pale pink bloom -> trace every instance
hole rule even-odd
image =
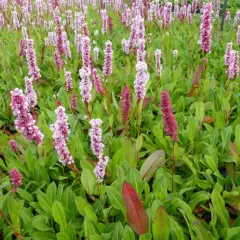
[[[25,86],[26,98],[30,108],[34,108],[37,104],[37,97],[36,93],[33,88],[33,82],[32,78],[25,77]]]
[[[64,66],[65,62],[61,57],[58,51],[56,50],[54,53],[54,61],[58,72],[59,70],[60,72],[60,69]]]
[[[232,44],[233,46],[232,42],[229,42],[227,45],[227,46],[224,57],[225,61],[225,65],[228,66],[230,65],[230,60],[232,48]]]
[[[146,86],[148,82],[149,78],[149,73],[147,71],[147,64],[144,62],[138,62],[136,65],[137,74],[136,75],[134,83],[135,92],[137,101],[139,101],[145,97],[146,93]]]
[[[89,69],[91,68],[91,60],[90,51],[91,53],[90,38],[87,36],[83,36],[85,37],[82,37],[81,45],[82,49],[81,48],[82,54],[82,64],[84,68]]]
[[[230,63],[228,71],[228,78],[229,80],[237,78],[239,75],[239,52],[234,50],[232,50],[231,53],[230,59]]]
[[[80,85],[79,84],[80,91],[82,98],[82,102],[86,104],[91,102],[92,97],[91,92],[92,88],[92,84],[90,80],[90,75],[91,73],[89,68],[83,68],[79,70],[80,78],[81,78]]]
[[[99,49],[100,48],[96,47],[92,50],[94,50],[94,61],[97,62],[98,62],[99,54]]]
[[[68,118],[66,114],[65,113],[65,108],[61,106],[60,106],[55,110],[57,117],[57,119],[55,123],[50,126],[50,130],[51,129],[53,133],[53,137],[55,145],[55,148],[59,156],[59,161],[64,165],[69,165],[74,163],[74,161],[71,155],[67,146],[68,136],[70,132],[69,127],[67,120]]]
[[[11,91],[11,103],[10,105],[13,111],[13,113],[16,118],[14,122],[17,130],[21,132],[30,142],[34,141],[38,144],[36,145],[41,145],[44,136],[43,135],[37,126],[35,126],[35,121],[29,111],[29,105],[27,99],[23,93],[24,92],[20,89],[16,88],[15,90]]]
[[[105,170],[107,166],[109,159],[107,156],[101,156],[103,155],[99,156],[99,159],[97,164],[94,170],[94,173],[96,177],[98,182],[100,183],[104,181],[103,180],[105,175]]]
[[[102,131],[101,127],[102,123],[101,119],[93,119],[90,121],[91,127],[91,129],[89,135],[90,135],[91,143],[91,147],[94,155],[98,157],[101,156],[102,156],[103,152],[104,144],[102,142]]]
[[[66,83],[66,90],[68,91],[72,91],[73,87],[72,85],[72,81],[71,72],[67,71],[64,70],[64,74]]]
[[[104,53],[105,53],[104,60],[103,73],[104,77],[107,77],[111,75],[112,73],[112,62],[113,56],[112,43],[109,41],[107,41],[105,45],[106,45],[106,47]]]
[[[237,35],[237,43],[240,48],[240,25],[238,26]]]
[[[160,49],[156,49],[155,52],[155,63],[157,74],[157,75],[161,77],[162,73],[162,72],[161,57],[162,53]]]

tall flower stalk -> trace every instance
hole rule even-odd
[[[212,21],[212,3],[210,2],[204,5],[202,20],[200,28],[200,43],[202,50],[204,54],[209,53],[211,49],[211,39]]]
[[[177,133],[178,135],[178,130],[177,125],[171,104],[170,98],[168,92],[164,91],[161,94],[161,104],[160,102],[161,109],[163,116],[163,122],[165,127],[165,131],[166,135],[170,136],[172,140],[173,144],[172,155],[172,192],[174,192],[174,177],[175,159],[175,144],[178,140]]]

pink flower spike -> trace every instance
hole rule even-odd
[[[10,147],[12,151],[12,152],[16,152],[18,148],[17,145],[16,141],[14,140],[9,140],[9,142],[8,142]]]
[[[225,59],[225,65],[228,67],[230,64],[230,60],[232,48],[232,44],[233,46],[232,42],[231,42],[227,44],[227,46],[224,57]]]
[[[73,87],[72,85],[72,81],[71,72],[69,72],[64,70],[64,74],[66,83],[66,90],[69,91],[67,92],[72,91]]]
[[[113,54],[112,45],[111,41],[107,41],[106,43],[106,47],[104,52],[105,54],[104,60],[103,73],[104,77],[107,77],[111,75],[112,73],[112,64]]]
[[[19,56],[22,57],[26,56],[26,40],[24,39],[20,39],[19,50]]]
[[[98,157],[102,155],[103,153],[104,144],[102,142],[102,131],[101,127],[102,123],[101,119],[93,119],[90,121],[91,127],[91,129],[89,135],[90,135],[91,143],[91,147],[94,155]]]
[[[239,75],[239,52],[234,50],[232,50],[231,53],[230,59],[230,63],[228,71],[228,78],[229,80],[237,78]]]
[[[122,91],[121,96],[121,104],[122,116],[122,120],[124,127],[129,119],[131,106],[131,92],[129,86],[125,86]]]
[[[19,188],[22,184],[22,181],[23,177],[21,173],[17,170],[19,169],[13,168],[14,169],[10,170],[9,174],[10,173],[11,184],[12,182],[13,187],[11,191],[12,192],[17,192],[18,190],[18,186]]]
[[[156,49],[155,52],[155,62],[157,74],[160,78],[162,74],[162,72],[161,57],[162,53],[160,49]]]
[[[23,93],[24,92],[20,89],[16,88],[15,90],[11,91],[11,103],[10,105],[13,111],[13,113],[16,118],[14,122],[17,130],[23,134],[23,136],[27,138],[30,142],[35,141],[39,147],[42,143],[42,141],[44,136],[40,130],[36,125],[35,127],[35,121],[32,116],[29,112],[29,105],[27,99]]]
[[[105,172],[109,159],[107,156],[104,156],[100,155],[99,158],[99,160],[94,170],[94,173],[96,177],[98,182],[100,183],[103,182],[104,176],[105,176]]]
[[[57,50],[59,54],[60,55],[64,53],[65,52],[64,48],[64,44],[63,33],[61,23],[61,19],[58,15],[57,17],[56,15],[55,20],[57,26],[56,33],[56,42],[57,42],[56,44]]]
[[[240,48],[240,25],[238,26],[237,35],[237,43]]]
[[[136,65],[136,67],[137,73],[135,78],[134,85],[135,90],[136,98],[138,102],[145,97],[146,93],[146,86],[150,77],[148,72],[147,71],[147,64],[144,62],[138,62]]]
[[[71,106],[72,110],[76,110],[77,108],[77,96],[74,94],[73,93],[71,100]]]
[[[81,44],[82,58],[82,62],[83,68],[90,69],[91,67],[91,60],[90,51],[91,53],[90,38],[88,36],[84,36],[83,38],[82,36]]]
[[[161,104],[160,102],[161,109],[163,116],[163,122],[165,126],[165,131],[167,135],[171,137],[173,141],[178,141],[178,140],[177,136],[178,132],[176,121],[174,116],[170,100],[168,93],[165,91],[164,90],[161,94]]]
[[[59,106],[55,111],[57,118],[56,122],[52,125],[50,127],[53,133],[53,137],[55,145],[55,148],[59,156],[59,161],[64,165],[70,165],[74,163],[74,161],[72,157],[69,152],[69,150],[67,146],[68,136],[70,132],[67,120],[68,118],[66,114],[65,113],[65,108],[61,106]]]
[[[26,42],[26,54],[28,65],[29,71],[29,75],[35,80],[39,79],[41,77],[40,72],[40,70],[37,65],[36,55],[34,49],[34,41],[31,39],[27,39]]]
[[[102,85],[101,79],[100,78],[98,74],[96,69],[94,68],[92,71],[92,79],[97,92],[101,94],[102,95],[104,95],[105,91]]]
[[[29,105],[30,108],[34,108],[37,104],[37,97],[36,93],[33,88],[33,80],[31,78],[25,77],[25,88],[27,101]]]
[[[91,92],[92,88],[92,84],[90,80],[90,75],[91,73],[89,68],[83,68],[79,70],[80,77],[81,79],[79,87],[80,89],[80,93],[82,97],[82,102],[86,104],[90,103],[90,102],[92,98]]]
[[[200,42],[202,50],[205,53],[209,53],[211,48],[211,39],[212,21],[212,4],[210,1],[208,4],[207,2],[204,6],[202,18],[202,22],[200,28]]]
[[[54,53],[54,60],[58,73],[63,66],[64,66],[65,62],[66,61],[62,59],[58,51],[56,50]]]

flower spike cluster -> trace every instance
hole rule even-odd
[[[239,52],[234,50],[231,51],[230,62],[228,72],[228,78],[229,80],[237,78],[239,75]]]
[[[39,147],[42,143],[42,141],[44,136],[41,132],[39,128],[35,125],[35,121],[29,111],[30,106],[29,105],[27,99],[23,93],[24,92],[20,89],[16,88],[15,90],[11,91],[11,103],[10,105],[13,111],[13,113],[16,118],[14,122],[17,129],[17,130],[21,132],[25,138],[27,138],[30,142],[35,141]]]
[[[137,74],[136,75],[134,83],[135,92],[137,101],[139,101],[145,97],[146,93],[146,86],[149,79],[149,73],[147,71],[147,64],[144,62],[138,62],[136,65]]]
[[[98,158],[98,162],[94,170],[94,173],[96,177],[98,182],[102,182],[104,178],[105,174],[105,171],[109,158],[103,154],[103,151],[104,145],[102,142],[102,131],[101,127],[102,123],[101,119],[93,119],[90,121],[91,127],[91,129],[89,135],[90,135],[91,143],[91,147],[94,155]]]
[[[227,46],[224,57],[225,61],[225,65],[228,67],[230,64],[230,60],[232,48],[232,44],[233,46],[232,42],[231,42],[227,44]]]
[[[53,133],[53,137],[55,145],[55,148],[59,156],[59,161],[64,165],[70,165],[74,163],[74,161],[72,157],[69,152],[69,150],[67,146],[68,136],[70,132],[67,120],[68,118],[66,114],[65,113],[65,108],[61,106],[58,106],[58,107],[55,111],[57,118],[56,122],[50,126],[50,130],[51,129]]]
[[[29,75],[35,80],[39,79],[41,77],[40,72],[40,70],[37,65],[36,55],[34,49],[34,41],[31,39],[27,39],[26,42],[26,54],[28,65],[29,71]]]
[[[106,77],[112,74],[112,60],[113,56],[112,43],[109,41],[106,42],[106,47],[104,53],[105,53],[104,62],[103,71],[103,75]]]
[[[171,137],[173,141],[178,141],[177,135],[178,131],[176,121],[173,112],[169,96],[167,92],[165,91],[164,90],[161,94],[161,104],[160,102],[161,109],[163,116],[163,122],[165,127],[165,131],[167,135]]]
[[[89,69],[90,68],[83,68],[79,70],[80,78],[81,78],[80,85],[79,84],[80,91],[82,98],[82,102],[86,104],[90,103],[90,102],[92,98],[91,92],[92,88],[92,84],[90,80],[90,77],[91,73]]]

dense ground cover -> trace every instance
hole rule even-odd
[[[0,29],[0,128],[0,239],[88,239],[92,240],[111,239],[226,239],[231,240],[240,239],[240,220],[239,216],[240,192],[240,175],[239,171],[240,157],[240,109],[238,52],[240,44],[240,15],[237,11],[238,1],[228,1],[224,30],[220,31],[222,7],[217,0],[204,4],[200,1],[176,3],[138,2],[126,6],[121,0],[101,2],[89,1],[33,1],[22,0],[8,2],[0,0]]]

